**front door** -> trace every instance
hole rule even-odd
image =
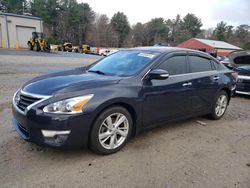
[[[163,69],[169,72],[170,76],[165,80],[144,80],[143,91],[144,98],[143,105],[143,126],[150,126],[156,124],[162,123],[168,120],[174,119],[189,113],[188,101],[189,97],[190,83],[191,79],[189,74],[187,74],[187,63],[185,54],[178,54],[167,58],[158,66],[154,67],[154,69]]]

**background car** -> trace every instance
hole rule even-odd
[[[229,56],[230,64],[234,69],[234,71],[238,73],[237,83],[236,88],[236,93],[240,94],[249,95],[250,95],[250,51],[234,51],[236,52],[232,52]]]

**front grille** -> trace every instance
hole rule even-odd
[[[242,79],[242,83],[250,84],[250,80],[248,80]]]
[[[42,98],[37,98],[29,96],[27,96],[21,93],[20,95],[20,99],[17,104],[18,108],[23,111],[25,111],[26,108],[30,105],[40,100]]]
[[[238,91],[250,92],[250,84],[248,83],[237,83],[236,88],[237,92]]]
[[[243,72],[238,72],[239,75],[246,76],[250,76],[250,72],[248,71],[245,72],[241,71]]]

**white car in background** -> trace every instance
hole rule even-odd
[[[108,51],[110,50],[106,48],[102,48],[100,49],[99,50],[99,55],[103,56],[107,56],[110,51]]]
[[[109,49],[109,53],[106,55],[108,56],[119,51],[119,49]]]

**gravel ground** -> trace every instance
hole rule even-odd
[[[99,56],[63,53],[39,53],[26,51],[0,50],[0,187],[117,187],[153,187],[176,188],[200,187],[217,188],[225,187],[250,188],[250,97],[240,96],[233,98],[225,115],[220,121],[213,121],[204,117],[200,117],[166,125],[141,134],[129,142],[124,149],[115,154],[107,156],[100,156],[88,150],[58,150],[40,147],[22,140],[13,129],[11,123],[11,101],[13,93],[26,81],[36,76],[47,72],[77,67],[88,64],[96,60]]]

